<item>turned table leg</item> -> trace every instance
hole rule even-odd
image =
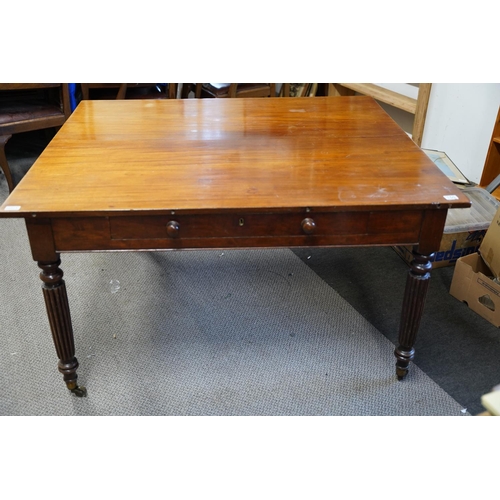
[[[43,292],[53,339],[57,354],[59,358],[58,367],[68,388],[77,396],[86,396],[86,388],[77,386],[77,376],[76,371],[79,365],[75,355],[74,339],[69,306],[65,283],[63,279],[63,272],[59,267],[61,262],[59,258],[56,262],[38,262],[38,266],[42,269],[40,276],[43,282]]]
[[[413,348],[420,323],[422,315],[429,283],[432,266],[430,259],[433,255],[425,256],[413,250],[413,259],[407,279],[404,297],[399,334],[399,346],[395,349],[396,363],[396,373],[399,380],[406,376],[410,362],[414,359],[415,350]]]

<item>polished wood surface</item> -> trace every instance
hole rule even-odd
[[[326,97],[322,98],[296,98],[135,101],[83,101],[0,210],[0,216],[102,214],[123,214],[131,211],[154,212],[238,209],[267,209],[287,210],[306,207],[325,210],[403,207],[446,208],[468,206],[469,202],[377,104],[369,97]],[[6,206],[19,206],[17,212],[6,210]]]

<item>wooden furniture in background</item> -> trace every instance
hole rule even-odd
[[[189,92],[194,91],[196,98],[220,98],[243,97],[276,97],[276,83],[239,83],[219,84],[205,83],[183,84],[183,85],[183,97],[188,97]]]
[[[280,91],[280,96],[285,97],[290,97],[290,83],[283,83],[281,88]]]
[[[486,158],[481,178],[479,185],[487,190],[500,200],[500,151],[500,108],[499,108]]]
[[[167,98],[176,99],[177,84],[171,82],[165,86],[152,83],[81,83],[82,99],[86,100],[91,99],[121,99],[144,98],[157,98],[155,99]]]
[[[5,151],[6,144],[14,134],[55,127],[60,127],[71,114],[68,88],[68,84],[56,83],[18,83],[14,84],[0,83],[0,167],[5,175],[10,193],[14,188],[14,181],[10,170]]]
[[[283,83],[280,90],[280,96],[287,97],[312,97],[317,95],[323,96],[328,95],[320,90],[320,92],[318,95],[318,90],[323,86],[328,84],[308,83]]]
[[[417,99],[415,99],[371,83],[333,83],[333,95],[351,96],[356,94],[356,93],[372,97],[379,101],[414,115],[412,135],[412,140],[420,147],[422,142],[424,127],[432,83],[420,83],[418,95]]]
[[[414,245],[414,258],[407,279],[400,324],[399,343],[395,349],[397,377],[404,378],[414,357],[414,346],[431,272],[431,255],[439,248],[448,209],[470,207],[470,201],[407,136],[372,98],[360,96],[341,98],[323,97],[283,99],[208,99],[83,101],[19,185],[0,208],[0,217],[25,218],[33,257],[42,270],[43,292],[61,372],[69,390],[82,397],[86,391],[77,385],[77,367],[69,304],[59,258],[62,252],[180,249]]]

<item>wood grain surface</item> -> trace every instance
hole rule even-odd
[[[122,215],[137,211],[146,214],[165,214],[179,211],[198,213],[239,209],[243,210],[290,211],[306,208],[327,211],[417,208],[453,208],[470,206],[470,202],[412,141],[371,97],[347,97],[98,101],[82,101],[78,107],[0,209],[0,217]]]

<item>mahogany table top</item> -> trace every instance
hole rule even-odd
[[[0,209],[0,217],[118,215],[137,213],[165,213],[169,211],[206,212],[236,209],[288,211],[308,207],[325,210],[364,210],[409,207],[426,209],[467,207],[471,203],[413,142],[372,98],[358,96],[350,97],[82,101]]]

